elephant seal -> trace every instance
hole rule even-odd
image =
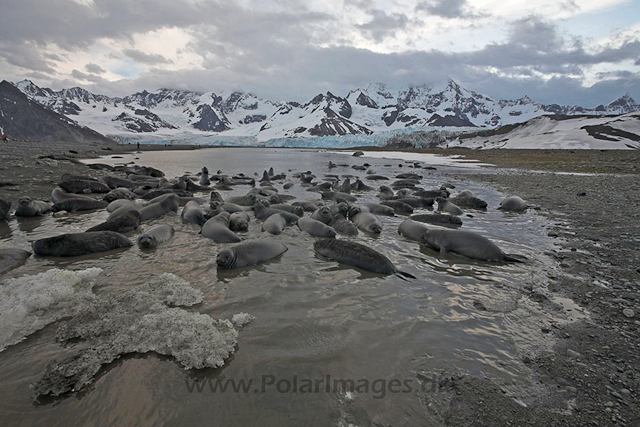
[[[238,212],[247,211],[251,210],[251,207],[247,206],[241,206],[237,204],[233,203],[225,202],[222,206],[222,208],[226,211],[230,213]]]
[[[389,180],[389,178],[385,176],[373,174],[368,174],[368,175],[364,177],[369,180]]]
[[[217,202],[224,203],[224,200],[220,193],[214,190],[210,192],[210,201],[212,202],[216,201]]]
[[[329,207],[330,212],[332,217],[338,214],[345,216],[347,216],[350,207],[347,203],[343,202],[338,203],[334,204],[333,205]]]
[[[300,206],[294,206],[282,203],[278,203],[276,204],[271,204],[270,208],[282,210],[287,212],[292,213],[301,218],[304,214],[304,209]]]
[[[360,179],[356,179],[356,181],[352,184],[351,185],[351,190],[354,191],[371,191],[375,189],[363,183]]]
[[[332,215],[330,209],[331,208],[325,207],[324,206],[312,213],[311,218],[315,220],[317,220],[326,224],[330,223],[332,219]]]
[[[380,191],[377,195],[377,196],[380,200],[384,200],[391,199],[395,195],[392,189],[387,186],[381,186],[379,190]]]
[[[345,193],[349,194],[351,190],[351,183],[350,178],[347,177],[343,182],[338,189],[339,192]]]
[[[271,215],[264,221],[262,226],[262,230],[274,235],[279,235],[283,231],[287,224],[286,218],[280,212],[275,214]]]
[[[133,243],[127,238],[121,234],[111,231],[95,231],[97,232],[63,234],[58,236],[37,240],[33,242],[32,246],[35,254],[43,256],[73,257],[87,254],[103,252],[121,248],[133,247]]]
[[[262,203],[257,203],[254,207],[254,211],[256,218],[262,221],[266,221],[269,216],[279,213],[286,219],[287,224],[294,224],[298,221],[299,217],[297,215],[284,211],[265,207]]]
[[[456,196],[457,197],[476,197],[474,193],[470,190],[462,190],[464,191],[460,191]]]
[[[236,196],[228,197],[225,202],[230,203],[236,204],[240,206],[254,206],[258,199],[258,195],[254,193],[249,192],[243,196]]]
[[[394,199],[394,201],[410,205],[413,208],[424,208],[433,206],[434,202],[434,199],[430,198],[403,197],[403,198]]]
[[[343,264],[351,265],[361,269],[385,275],[398,273],[407,277],[416,278],[409,274],[398,271],[392,262],[387,257],[376,251],[364,245],[350,241],[334,239],[320,239],[314,243],[314,251],[320,255]]]
[[[463,211],[456,205],[441,197],[439,197],[435,199],[438,203],[438,211],[445,212],[454,215],[462,215]]]
[[[518,196],[511,195],[502,200],[498,208],[499,209],[505,211],[521,212],[527,209],[528,207],[527,203],[523,199]]]
[[[487,209],[487,204],[485,201],[474,196],[465,196],[459,195],[448,200],[461,208],[482,209]]]
[[[107,201],[100,200],[80,198],[69,198],[69,199],[56,203],[50,208],[54,212],[64,211],[71,212],[85,211],[99,209],[105,209],[108,205]]]
[[[117,188],[112,190],[103,197],[103,200],[110,202],[120,199],[126,199],[133,200],[137,198],[137,195],[130,190],[126,188]]]
[[[166,197],[156,202],[139,209],[141,216],[141,220],[144,221],[160,217],[171,212],[177,213],[179,206],[179,197],[175,194],[167,194]]]
[[[138,237],[137,241],[137,245],[142,249],[151,249],[157,247],[161,243],[169,240],[174,235],[175,231],[171,225],[167,224],[161,224],[150,228]]]
[[[209,176],[209,172],[207,168],[205,167],[202,168],[202,173],[199,181],[199,185],[203,186],[207,186],[211,185],[211,182]]]
[[[357,198],[349,194],[341,192],[326,191],[321,193],[322,199],[329,200],[334,200],[337,202],[356,202]]]
[[[331,221],[328,225],[332,227],[339,234],[352,237],[358,235],[358,229],[352,222],[347,220],[343,215],[338,214],[334,215]]]
[[[459,217],[452,215],[436,213],[430,214],[423,214],[413,215],[409,217],[410,220],[426,223],[448,227],[458,227],[462,225],[462,221]]]
[[[235,212],[230,215],[229,228],[233,231],[244,231],[248,230],[248,225],[250,221],[250,215],[246,212]]]
[[[505,254],[498,246],[487,238],[474,232],[459,230],[429,229],[422,234],[422,242],[443,253],[452,252],[474,259],[486,261],[504,261],[523,262],[520,257]]]
[[[51,194],[51,199],[54,204],[57,203],[72,199],[80,199],[92,201],[95,201],[95,199],[89,196],[81,195],[80,194],[68,193],[58,187],[55,187]]]
[[[104,176],[103,180],[109,187],[113,189],[120,188],[129,188],[129,189],[133,188],[138,185],[132,180],[111,176]]]
[[[11,207],[11,202],[0,199],[0,221],[5,220],[8,218],[10,209]]]
[[[313,203],[309,202],[294,202],[293,201],[292,206],[301,206],[305,212],[314,212],[319,209],[318,206]]]
[[[379,215],[394,216],[395,216],[395,212],[393,208],[392,207],[380,204],[367,202],[369,203],[364,203],[364,207],[366,207],[371,213]]]
[[[320,221],[305,217],[298,219],[297,225],[300,229],[308,233],[313,236],[331,238],[336,238],[336,231],[330,226]]]
[[[215,243],[231,243],[240,242],[242,239],[229,229],[230,215],[228,212],[222,212],[207,221],[203,226],[201,232],[201,236],[214,240]]]
[[[396,200],[384,200],[379,204],[389,207],[393,209],[395,213],[402,215],[403,214],[409,214],[413,213],[413,207],[403,202]]]
[[[6,248],[4,249],[0,249],[0,275],[21,265],[31,256],[31,252],[27,251],[17,248]]]
[[[422,242],[422,237],[425,231],[429,230],[430,228],[418,222],[414,221],[410,219],[407,219],[401,223],[398,228],[398,233],[408,239],[415,241]]]
[[[216,263],[219,269],[228,269],[256,265],[274,258],[282,254],[288,250],[287,246],[281,243],[273,241],[260,239],[262,240],[253,240],[244,242],[219,252],[216,258]]]
[[[80,179],[74,179],[72,180],[68,180],[58,183],[58,186],[64,190],[69,193],[74,193],[78,194],[83,193],[107,193],[111,190],[109,186],[100,182],[94,180]]]
[[[184,221],[196,224],[200,226],[203,226],[207,220],[205,210],[195,201],[188,201],[184,207],[181,214],[181,217]]]
[[[23,197],[19,199],[18,205],[14,214],[17,216],[23,216],[27,217],[40,215],[47,212],[51,211],[51,206],[47,203],[43,201],[32,200],[31,198],[27,197]]]
[[[114,231],[120,233],[125,233],[137,229],[141,222],[141,215],[139,211],[135,210],[131,210],[106,221],[90,228],[85,232],[104,231]]]
[[[376,234],[380,234],[383,228],[382,224],[378,218],[373,214],[369,212],[362,212],[360,208],[354,206],[349,212],[349,218],[360,230],[371,233]]]

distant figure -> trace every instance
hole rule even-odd
[[[137,149],[139,152],[140,148],[140,144],[141,143],[137,142]]]
[[[7,134],[3,132],[2,135],[3,142],[6,142],[4,143],[8,142],[8,140],[6,135]]]

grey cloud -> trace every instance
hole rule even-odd
[[[47,73],[55,73],[53,67],[55,61],[47,57],[46,53],[41,52],[42,47],[38,46],[34,43],[26,41],[22,41],[14,43],[8,43],[4,41],[0,41],[0,55],[11,65],[33,71]]]
[[[487,16],[487,15],[474,12],[467,3],[467,0],[426,0],[417,4],[415,8],[416,11],[424,11],[431,15],[449,19],[456,18],[470,18]]]
[[[75,78],[81,80],[93,82],[103,82],[102,78],[93,74],[87,74],[75,69],[73,69],[71,75]]]
[[[365,35],[377,42],[381,42],[388,37],[394,37],[397,30],[400,30],[405,28],[409,22],[409,20],[406,15],[394,13],[392,14],[388,14],[381,10],[377,9],[371,9],[366,12],[372,17],[369,22],[355,26],[363,31]]]
[[[97,64],[90,63],[85,65],[85,70],[90,73],[95,74],[102,74],[106,72],[106,70]]]
[[[153,65],[156,64],[170,64],[174,62],[158,54],[148,54],[139,50],[133,49],[125,49],[122,53],[137,62]]]

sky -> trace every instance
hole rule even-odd
[[[451,78],[465,88],[499,99],[517,99],[526,95],[539,102],[590,107],[605,104],[627,93],[640,103],[640,0],[243,0],[229,1],[185,0],[0,0],[0,79],[16,82],[24,79],[57,90],[78,85],[100,95],[123,96],[142,90],[154,91],[160,88],[183,89],[205,92],[246,91],[271,100],[306,102],[322,91],[345,97],[351,89],[366,88],[371,83],[386,83],[391,89],[417,85],[437,85]]]

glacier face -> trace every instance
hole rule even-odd
[[[507,124],[521,123],[543,115],[595,115],[622,114],[640,110],[639,106],[628,94],[608,104],[590,109],[578,106],[542,105],[527,97],[516,100],[497,100],[462,87],[452,80],[434,86],[422,85],[393,90],[383,84],[371,84],[366,87],[352,90],[344,98],[329,92],[318,95],[305,104],[294,102],[273,102],[249,93],[239,92],[204,93],[170,89],[160,89],[152,93],[144,91],[120,98],[97,95],[78,87],[56,91],[39,87],[30,81],[24,80],[14,85],[31,99],[74,120],[83,125],[122,142],[129,142],[218,145],[249,145],[323,147],[350,147],[360,145],[379,145],[384,141],[379,137],[418,130],[441,129],[464,131],[481,128],[490,129]]]

